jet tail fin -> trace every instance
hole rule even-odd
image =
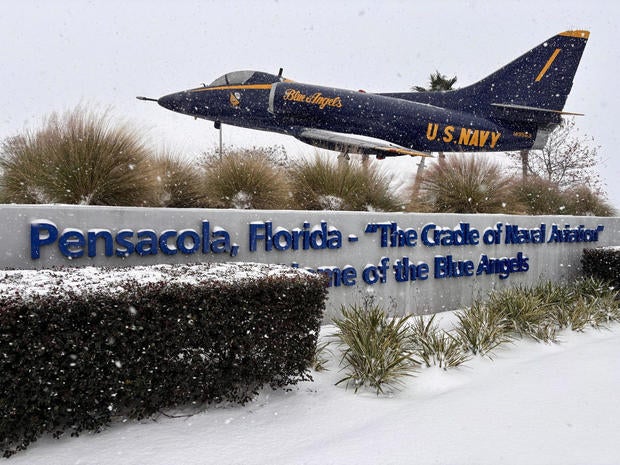
[[[589,31],[568,31],[558,34],[472,86],[466,91],[485,96],[484,100],[493,107],[492,115],[502,119],[533,122],[540,124],[559,122],[567,98],[572,88],[574,78],[589,36]]]
[[[578,30],[563,32],[554,36],[478,82],[464,88],[442,92],[415,92],[404,94],[383,94],[475,114],[482,117],[491,117],[508,121],[529,122],[541,125],[559,123],[566,100],[571,90],[575,75],[589,36],[589,31]]]

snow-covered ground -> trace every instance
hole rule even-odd
[[[547,345],[528,341],[519,341],[495,352],[494,360],[475,358],[462,367],[446,371],[435,368],[421,369],[417,376],[409,379],[401,391],[381,398],[370,392],[355,393],[333,385],[342,377],[335,360],[329,365],[330,371],[313,374],[315,380],[294,387],[290,392],[266,390],[253,402],[245,406],[210,407],[191,416],[114,424],[100,434],[85,434],[77,438],[41,439],[5,463],[14,464],[97,464],[188,464],[470,464],[620,464],[620,324],[606,330],[589,330],[585,333],[562,332],[562,344]]]

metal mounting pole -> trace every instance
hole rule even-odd
[[[221,160],[223,156],[223,152],[222,135],[222,125],[220,125],[219,130],[219,154]]]

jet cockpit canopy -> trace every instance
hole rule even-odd
[[[228,73],[214,80],[208,87],[215,87],[235,85],[268,84],[284,81],[283,77],[263,72],[247,70],[237,71]]]

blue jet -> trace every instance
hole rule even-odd
[[[478,82],[464,88],[441,92],[374,93],[301,83],[283,78],[281,69],[278,75],[257,71],[236,71],[223,75],[208,85],[166,95],[158,99],[138,97],[143,100],[152,100],[173,111],[215,122],[216,129],[224,124],[290,135],[311,145],[344,153],[374,154],[379,159],[397,155],[430,156],[432,152],[488,152],[539,149],[543,147],[549,134],[561,121],[561,116],[566,113],[563,109],[589,35],[589,31],[575,30],[560,33]]]

